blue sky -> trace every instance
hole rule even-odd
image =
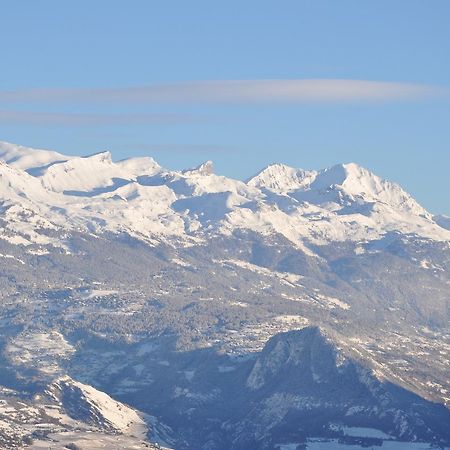
[[[273,161],[304,168],[324,168],[339,162],[355,161],[384,177],[400,183],[431,211],[450,214],[450,94],[450,2],[446,0],[363,1],[359,0],[233,1],[83,1],[16,0],[2,5],[0,35],[0,140],[81,155],[110,149],[115,159],[147,154],[169,168],[189,167],[212,158],[217,172],[243,180]]]

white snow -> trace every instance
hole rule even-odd
[[[35,439],[32,445],[28,448],[31,450],[57,450],[66,449],[69,444],[76,443],[78,447],[84,450],[139,450],[163,450],[168,448],[153,445],[131,436],[126,436],[114,434],[109,434],[88,430],[78,430],[74,431],[68,431],[56,433],[50,433],[45,440]]]
[[[243,308],[247,308],[248,306],[248,304],[244,302],[238,301],[232,301],[231,300],[230,305],[235,306],[241,307]]]
[[[346,436],[359,437],[364,437],[384,439],[392,439],[392,437],[385,433],[380,430],[371,428],[361,427],[342,427],[342,430]]]
[[[0,160],[4,161],[9,165],[23,170],[34,169],[45,166],[57,161],[65,161],[71,158],[70,157],[53,151],[37,149],[34,149],[6,142],[0,142]]]
[[[0,258],[11,259],[17,261],[21,264],[25,264],[26,263],[22,260],[12,255],[8,254],[1,254],[0,252]]]
[[[185,175],[209,175],[213,174],[214,167],[213,166],[213,162],[209,160],[192,169],[188,169],[181,172]]]
[[[379,239],[389,232],[415,234],[426,238],[450,242],[450,235],[445,218],[432,216],[398,185],[382,179],[356,164],[343,164],[319,171],[307,171],[278,164],[271,165],[246,183],[214,174],[210,160],[194,169],[181,172],[163,170],[152,158],[137,158],[114,162],[109,151],[85,157],[74,157],[47,150],[38,150],[0,142],[0,198],[2,215],[5,225],[0,230],[0,238],[19,245],[41,244],[66,248],[63,238],[48,236],[47,230],[59,231],[82,230],[92,233],[113,232],[124,232],[150,243],[176,241],[179,246],[202,242],[215,233],[230,235],[237,229],[248,229],[266,236],[279,234],[310,255],[315,255],[309,248],[308,243],[321,244],[336,241],[368,242]],[[287,283],[298,284],[298,275],[280,275]],[[187,264],[176,257],[174,263],[181,265]]]
[[[75,348],[69,344],[61,333],[54,331],[49,332],[33,331],[29,330],[21,333],[10,340],[5,348],[5,355],[13,365],[25,365],[37,369],[41,374],[52,375],[58,374],[61,370],[59,366],[60,362],[68,358],[75,352]]]
[[[316,299],[321,303],[325,303],[328,307],[332,309],[336,307],[346,310],[350,309],[350,305],[349,305],[343,301],[337,298],[328,296],[321,294],[316,294]]]
[[[118,431],[145,439],[147,431],[147,427],[142,417],[133,409],[113,399],[105,393],[96,389],[89,385],[84,384],[74,380],[67,376],[64,376],[54,382],[55,386],[66,386],[79,392],[80,399],[88,403],[97,417],[101,417],[103,422],[105,422]]]
[[[273,270],[260,266],[245,261],[234,259],[228,259],[230,260],[216,261],[216,262],[222,265],[228,266],[226,265],[236,266],[248,270],[252,271],[261,275],[265,275],[269,277],[275,276],[283,282],[288,285],[296,285],[303,277],[300,275],[287,272],[280,272]]]
[[[44,171],[40,178],[44,187],[55,192],[66,192],[81,196],[95,194],[95,190],[99,192],[114,190],[118,187],[135,180],[139,176],[156,174],[161,168],[150,158],[146,159],[140,158],[138,164],[131,160],[127,160],[116,163],[112,162],[112,157],[110,152],[102,152],[91,156],[71,158],[70,160],[54,164]]]
[[[97,289],[86,289],[82,294],[82,298],[87,300],[90,299],[101,297],[106,297],[117,294],[118,292],[117,290]]]
[[[307,447],[308,450],[360,450],[367,449],[367,446],[351,445],[347,445],[343,443],[340,443],[336,440],[327,440],[318,438],[314,439],[313,438],[308,440]],[[375,448],[383,450],[431,450],[434,448],[431,444],[425,443],[409,442],[387,441],[383,441],[382,445]]]
[[[296,169],[285,165],[275,163],[277,164],[272,164],[247,181],[248,185],[260,188],[265,188],[283,192],[301,188],[309,185],[318,173],[314,171],[305,171],[300,169]]]

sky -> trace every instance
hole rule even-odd
[[[239,1],[105,0],[65,2],[58,0],[18,0],[2,2],[0,36],[0,140],[79,156],[110,149],[115,160],[150,154],[164,167],[175,169],[191,167],[211,158],[217,173],[244,180],[272,162],[279,162],[305,169],[319,169],[345,162],[355,162],[386,178],[399,183],[431,212],[450,215],[450,2],[446,0],[383,0],[371,1],[351,0]]]

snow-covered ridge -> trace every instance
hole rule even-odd
[[[330,168],[319,171],[307,171],[296,169],[280,164],[272,164],[248,181],[248,185],[265,188],[283,193],[297,193],[297,197],[318,202],[341,201],[346,197],[350,200],[361,203],[366,202],[379,202],[401,210],[409,211],[417,215],[428,215],[427,211],[421,206],[397,184],[384,180],[362,167],[354,163],[336,165]]]
[[[250,186],[254,186],[260,188],[265,188],[277,191],[284,192],[303,188],[310,185],[317,175],[317,171],[305,171],[301,169],[296,169],[283,164],[274,163],[270,165],[248,180],[247,183]]]
[[[100,190],[110,190],[115,187],[119,187],[132,181],[136,180],[137,177],[143,175],[151,175],[158,172],[161,169],[152,158],[140,158],[121,161],[116,163],[112,161],[112,157],[110,152],[102,152],[86,157],[78,157],[69,159],[69,160],[53,164],[41,172],[40,177],[43,185],[47,190],[75,195],[93,195],[98,194]]]
[[[50,150],[35,149],[0,141],[0,159],[11,166],[24,170],[33,169],[45,166],[57,161],[64,161],[71,158],[67,156]]]
[[[191,243],[200,241],[212,234],[231,234],[237,229],[246,229],[266,235],[281,234],[295,245],[305,249],[309,242],[321,244],[343,240],[368,241],[394,231],[444,241],[450,241],[450,232],[444,219],[434,218],[397,184],[384,180],[354,163],[337,165],[320,171],[306,171],[279,164],[271,165],[246,182],[232,179],[214,174],[212,161],[208,161],[193,169],[173,171],[162,168],[151,157],[135,158],[115,162],[108,151],[84,157],[74,157],[51,151],[32,149],[7,143],[0,143],[0,177],[1,237],[15,243],[64,246],[58,239],[49,237],[48,230],[76,230],[100,233],[107,231],[128,233],[149,242],[172,241]]]
[[[74,380],[68,376],[62,376],[54,381],[47,392],[53,396],[59,397],[62,404],[68,411],[70,416],[72,410],[75,417],[80,418],[88,423],[93,423],[107,429],[114,430],[123,433],[131,433],[144,439],[147,431],[147,427],[142,417],[133,409],[113,399],[107,394],[92,387]],[[79,417],[82,413],[86,417]]]

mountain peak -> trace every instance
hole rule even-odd
[[[290,167],[283,164],[271,164],[247,181],[248,185],[259,189],[263,188],[287,194],[293,198],[320,206],[336,204],[344,205],[349,213],[357,211],[347,207],[356,203],[358,212],[362,204],[371,204],[384,205],[398,212],[405,212],[431,219],[431,215],[397,184],[383,179],[356,163],[352,162],[344,164],[337,164],[329,168],[318,171],[307,171]]]
[[[381,181],[381,179],[365,168],[355,163],[351,162],[352,163],[337,164],[329,168],[319,171],[316,178],[313,183],[316,188],[327,188],[333,186],[343,186],[345,183],[349,188],[360,189],[361,184],[365,185],[376,179]]]
[[[273,381],[284,382],[287,373],[298,373],[298,368],[302,366],[302,371],[309,371],[314,382],[322,381],[336,374],[338,361],[342,361],[345,357],[339,354],[338,347],[328,335],[320,328],[316,326],[293,330],[277,334],[269,339],[249,375],[247,382],[247,386],[254,391]]]
[[[254,176],[247,180],[247,184],[250,186],[260,188],[265,188],[277,191],[288,191],[298,189],[304,187],[313,179],[316,172],[314,171],[306,171],[301,169],[297,169],[280,163],[274,163],[269,165]]]
[[[96,161],[102,163],[112,163],[112,155],[110,151],[100,151],[102,152],[97,152],[93,154],[83,157],[84,159],[88,159],[92,161]]]
[[[357,198],[364,202],[384,204],[389,206],[399,211],[407,211],[416,215],[428,216],[427,211],[421,206],[406,192],[397,184],[383,179],[365,168],[355,163],[348,163],[346,164],[339,164],[323,170],[319,172],[310,187],[312,190],[325,191],[330,191],[335,190],[351,198]]]
[[[210,175],[214,173],[214,166],[212,160],[208,160],[191,169],[189,169],[182,171],[183,174],[188,175]]]

